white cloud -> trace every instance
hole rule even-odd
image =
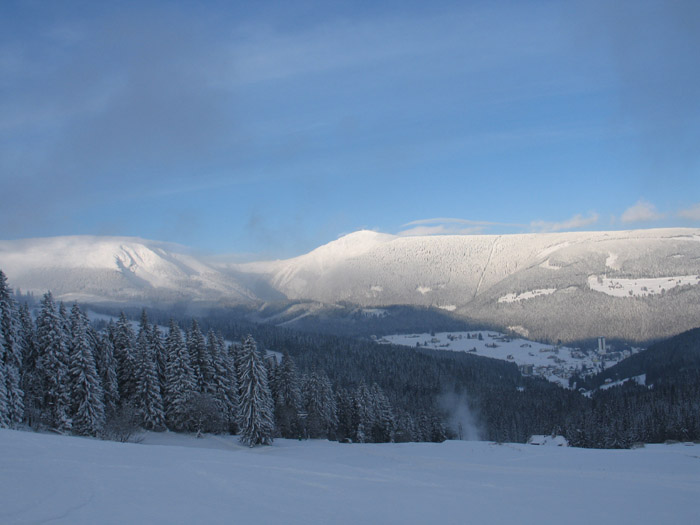
[[[398,232],[398,235],[405,236],[434,235],[465,235],[481,233],[486,229],[492,226],[522,227],[522,224],[505,223],[454,218],[431,218],[412,221],[402,225],[406,229]]]
[[[456,224],[476,226],[524,226],[519,224],[473,220],[457,218],[440,218],[431,218],[412,221],[402,225],[403,227],[419,225],[440,224]]]
[[[677,213],[679,217],[693,221],[700,221],[700,203],[697,203],[689,208],[681,210]]]
[[[398,235],[403,236],[413,236],[436,235],[464,235],[480,233],[484,230],[485,226],[460,227],[456,226],[443,225],[427,226],[417,226],[399,232]]]
[[[530,225],[532,229],[543,232],[549,232],[566,231],[581,228],[598,222],[599,217],[597,213],[592,212],[586,217],[581,214],[578,214],[567,220],[561,222],[533,221]]]
[[[661,219],[664,215],[658,212],[653,204],[645,200],[641,199],[634,205],[625,210],[621,217],[621,221],[625,223],[634,222],[646,222],[655,221]]]

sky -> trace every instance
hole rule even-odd
[[[295,256],[361,228],[404,235],[441,234],[483,234],[700,226],[700,1],[637,1],[349,2],[124,1],[120,2],[2,0],[0,12],[0,239],[86,234],[125,235],[178,243],[212,254],[234,253],[245,259]]]

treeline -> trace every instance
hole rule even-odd
[[[590,398],[539,378],[523,377],[513,363],[456,352],[378,345],[370,341],[326,334],[313,334],[245,321],[224,309],[212,310],[192,320],[185,313],[149,311],[148,316],[134,309],[114,322],[89,322],[77,304],[69,311],[47,294],[38,307],[35,322],[26,304],[20,307],[0,271],[0,426],[23,426],[122,439],[137,428],[191,432],[235,432],[247,443],[267,443],[274,438],[324,438],[356,442],[437,441],[457,437],[468,424],[474,427],[468,435],[501,442],[524,442],[533,434],[564,434],[573,445],[605,448],[630,446],[634,443],[700,439],[700,329],[653,346],[593,378],[579,379],[576,387],[594,391]],[[630,383],[605,390],[593,390],[608,378],[614,380],[647,373],[647,387]],[[177,322],[167,320],[177,314]]]
[[[514,363],[465,353],[376,344],[370,341],[328,334],[305,333],[269,325],[255,325],[229,315],[225,309],[210,311],[198,319],[201,327],[223,333],[225,339],[236,340],[251,332],[264,347],[277,351],[289,353],[302,371],[325,370],[335,391],[355,391],[362,382],[368,385],[377,384],[389,399],[399,426],[396,439],[400,439],[406,428],[420,427],[420,440],[425,440],[425,431],[440,435],[442,426],[448,438],[458,438],[460,421],[459,414],[467,413],[481,439],[505,442],[524,442],[533,434],[547,434],[562,428],[568,416],[577,411],[589,401],[576,391],[563,389],[543,379],[522,376]],[[164,321],[168,314],[152,312]],[[444,402],[444,398],[459,400],[458,404]]]
[[[18,427],[24,425],[62,432],[124,440],[139,427],[155,431],[224,432],[239,434],[242,442],[250,445],[270,443],[274,437],[297,438],[322,438],[368,442],[445,440],[445,430],[437,415],[414,418],[404,413],[397,414],[388,398],[377,384],[369,385],[361,381],[353,388],[335,388],[323,370],[315,367],[306,373],[299,373],[292,357],[285,352],[281,359],[266,357],[250,335],[241,344],[225,344],[223,336],[210,329],[205,336],[195,319],[185,332],[172,320],[165,334],[143,312],[137,331],[124,314],[98,332],[77,304],[68,312],[63,303],[57,305],[50,293],[45,294],[34,322],[26,304],[18,307],[4,275],[0,270],[0,427]]]

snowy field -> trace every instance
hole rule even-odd
[[[586,352],[564,346],[554,346],[519,338],[513,338],[494,331],[471,331],[469,332],[445,332],[432,335],[427,333],[415,334],[401,334],[385,336],[378,342],[413,347],[419,346],[434,349],[468,352],[481,356],[510,361],[520,365],[533,365],[532,374],[540,376],[568,388],[568,380],[574,372],[584,367],[590,371],[609,367],[638,349],[632,349],[624,354],[606,355],[604,360],[596,352]]]
[[[700,285],[700,275],[692,275],[657,278],[624,279],[620,278],[609,278],[601,276],[592,275],[588,277],[588,284],[591,290],[604,293],[611,296],[624,298],[629,297],[643,297],[661,294],[676,287]]]
[[[121,444],[90,439],[0,430],[0,524],[48,523],[70,524],[201,523],[367,524],[372,523],[508,524],[513,523],[620,524],[700,523],[700,445],[654,445],[634,450],[594,450],[480,442],[350,445],[324,441],[275,441],[274,446],[251,449],[240,447],[233,437],[206,437],[202,439],[173,434],[148,434],[142,444]]]

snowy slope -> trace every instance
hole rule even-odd
[[[307,254],[290,260],[240,265],[242,271],[267,275],[272,285],[291,299],[311,300],[328,303],[348,300],[363,305],[415,304],[448,307],[462,307],[477,297],[487,295],[498,284],[515,275],[528,277],[515,285],[510,284],[508,292],[496,297],[502,302],[517,302],[560,291],[569,286],[576,286],[607,294],[607,290],[589,284],[589,278],[612,273],[669,279],[681,275],[693,275],[693,280],[682,281],[692,286],[700,284],[696,278],[700,273],[700,245],[697,241],[698,230],[666,229],[611,232],[587,232],[491,236],[475,235],[399,237],[368,231],[357,232],[338,239]],[[553,281],[562,282],[555,288],[547,284]]]
[[[77,524],[205,523],[272,524],[355,524],[420,523],[462,524],[557,523],[577,524],[604,523],[626,524],[697,523],[700,494],[699,447],[657,445],[635,450],[598,450],[475,442],[347,445],[324,441],[275,441],[274,446],[251,449],[240,447],[232,436],[200,439],[176,434],[148,434],[143,444],[121,444],[88,439],[0,430],[0,520],[3,524],[38,523]]]
[[[233,279],[194,256],[187,253],[183,247],[135,238],[120,237],[72,236],[14,241],[0,241],[0,267],[9,276],[14,287],[40,294],[49,289],[60,299],[86,301],[115,300],[224,300],[237,302],[252,300],[253,295]]]
[[[676,334],[696,326],[700,316],[700,231],[696,229],[657,229],[607,232],[585,232],[489,236],[481,235],[415,237],[399,237],[364,231],[349,235],[305,255],[286,261],[248,264],[240,267],[241,271],[257,274],[290,299],[329,303],[346,302],[368,307],[379,307],[400,304],[437,307],[461,316],[504,328],[514,325],[530,338],[571,341],[601,336],[643,341]]]

